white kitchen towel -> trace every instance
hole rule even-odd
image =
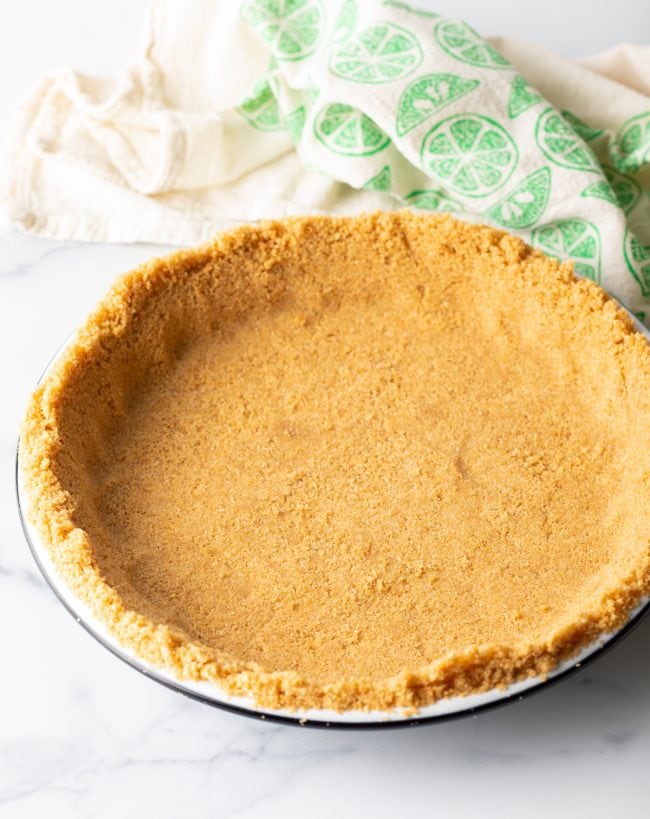
[[[419,10],[396,0],[207,0],[153,0],[148,17],[146,45],[141,56],[113,83],[65,70],[45,76],[28,96],[10,136],[3,175],[3,199],[13,224],[50,238],[102,241],[150,241],[192,245],[235,223],[301,213],[350,213],[377,208],[409,207],[452,212],[507,228],[555,257],[574,260],[576,271],[598,281],[641,318],[650,313],[650,48],[626,46],[578,65],[536,47],[499,38],[483,39],[464,23]]]

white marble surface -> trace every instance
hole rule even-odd
[[[362,816],[393,817],[416,811],[435,817],[649,816],[650,806],[650,619],[616,649],[579,675],[524,702],[470,720],[409,730],[374,733],[329,733],[259,724],[187,701],[139,676],[96,645],[60,606],[39,577],[24,543],[15,508],[13,467],[16,429],[29,391],[53,352],[78,324],[117,273],[163,250],[159,247],[66,245],[43,241],[3,229],[0,240],[0,606],[0,817],[205,817]],[[45,67],[70,63],[90,72],[114,72],[139,41],[138,22],[145,0],[84,3],[79,0],[22,0],[21,4],[0,0],[0,129],[25,86]],[[515,17],[511,1],[491,3],[492,18],[479,0],[441,0],[428,6],[462,15],[481,28],[528,36],[567,54],[583,54],[622,39],[650,41],[650,19],[646,0],[619,0],[610,25],[612,3],[547,1],[536,11],[519,7]],[[563,25],[550,27],[549,20],[562,14]],[[589,11],[592,25],[581,25]]]

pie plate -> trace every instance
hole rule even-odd
[[[259,708],[251,697],[232,697],[223,692],[216,683],[181,680],[168,670],[149,664],[119,643],[106,627],[70,589],[59,575],[40,537],[28,520],[26,494],[22,485],[17,456],[16,463],[16,485],[19,514],[28,546],[43,577],[60,602],[82,627],[106,649],[133,668],[154,681],[190,698],[211,706],[264,721],[310,727],[337,729],[378,729],[414,726],[472,716],[487,710],[518,701],[563,680],[595,660],[629,634],[650,611],[650,597],[646,597],[632,612],[625,624],[617,631],[601,635],[578,654],[559,665],[545,677],[532,677],[500,689],[491,689],[483,693],[442,699],[421,709],[415,714],[407,714],[400,710],[384,711],[368,711],[352,710],[341,712],[314,709],[293,711],[285,709],[274,710]],[[631,315],[636,328],[650,340],[650,332]],[[66,344],[55,356],[47,370],[65,349]]]

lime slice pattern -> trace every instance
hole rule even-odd
[[[271,47],[273,55],[279,60],[294,61],[305,59],[316,49],[321,33],[324,16],[320,0],[249,0],[242,8],[242,15]]]
[[[641,195],[641,189],[635,180],[628,176],[620,173],[610,166],[602,166],[607,180],[594,183],[583,190],[580,196],[600,198],[622,208],[627,215],[636,205]]]
[[[602,129],[598,129],[590,126],[571,112],[567,110],[563,110],[561,113],[563,117],[580,137],[586,142],[591,141],[601,136],[604,132]]]
[[[551,171],[548,166],[544,166],[528,176],[510,193],[486,212],[486,216],[497,224],[510,229],[519,230],[531,227],[538,222],[548,204],[551,187]]]
[[[580,195],[586,198],[591,197],[601,199],[619,207],[619,202],[612,186],[608,181],[602,180],[589,186],[582,191]]]
[[[350,37],[356,27],[358,19],[358,12],[355,0],[345,0],[337,18],[335,22],[331,40],[334,43],[342,43]]]
[[[428,18],[436,18],[440,16],[438,13],[421,9],[415,8],[400,0],[383,0],[382,5],[396,8],[416,15]]]
[[[410,32],[392,23],[382,22],[367,28],[335,51],[330,60],[329,67],[333,74],[349,81],[374,84],[389,82],[402,78],[413,72],[422,60],[422,52],[418,41]]]
[[[348,156],[361,156],[374,154],[386,148],[390,143],[390,138],[368,117],[356,108],[340,103],[333,103],[324,107],[316,116],[313,127],[316,138],[330,150],[336,153]]]
[[[574,131],[561,114],[553,109],[548,109],[539,116],[536,128],[536,140],[540,148],[546,157],[556,164],[573,170],[600,172],[600,167],[591,150]]]
[[[444,120],[432,128],[424,138],[421,149],[421,165],[424,171],[433,176],[452,192],[469,197],[482,197],[490,194],[505,184],[512,174],[518,162],[518,153],[516,145],[505,129],[492,119],[481,115],[468,113],[455,115]]]
[[[627,214],[635,207],[641,196],[641,189],[638,183],[629,176],[618,172],[615,168],[604,164],[602,167],[606,177],[613,189],[620,205]]]
[[[285,120],[285,124],[288,129],[293,142],[296,143],[300,140],[306,119],[306,107],[301,105],[293,111],[286,115]]]
[[[627,120],[618,130],[612,142],[610,149],[610,154],[616,168],[621,172],[628,172],[635,173],[645,164],[650,161],[650,111]]]
[[[626,263],[632,275],[638,283],[640,287],[642,295],[646,297],[650,296],[650,244],[643,244],[629,228],[626,231],[624,242],[624,255]]]
[[[404,202],[410,206],[418,209],[445,212],[463,212],[465,207],[457,200],[449,196],[445,192],[437,190],[428,189],[426,190],[416,190],[411,192],[404,198]]]
[[[486,42],[469,26],[462,22],[451,20],[442,20],[436,25],[434,33],[436,40],[442,49],[451,57],[462,62],[478,67],[490,69],[506,69],[511,68],[511,64],[499,52]]]
[[[480,80],[466,79],[453,74],[443,73],[437,73],[425,76],[415,81],[405,89],[399,100],[396,127],[397,135],[402,136],[411,130],[447,105],[459,99],[480,85]]]
[[[282,130],[284,126],[279,110],[276,98],[272,90],[271,85],[267,78],[256,84],[251,95],[236,109],[256,130],[265,131]]]
[[[363,189],[389,193],[391,189],[391,170],[390,166],[384,166],[381,171],[370,179],[363,185]]]
[[[585,220],[576,218],[560,220],[535,229],[532,234],[532,244],[543,251],[548,255],[561,261],[569,261],[573,262],[575,272],[600,284],[601,272],[601,245],[599,231],[592,223]]]
[[[532,89],[529,83],[522,76],[517,76],[512,80],[508,103],[508,115],[510,119],[514,119],[543,100],[542,96]]]

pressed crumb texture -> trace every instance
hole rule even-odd
[[[401,213],[344,218],[303,218],[238,228],[209,245],[151,262],[119,279],[32,396],[22,430],[20,458],[32,519],[60,574],[120,641],[148,661],[171,669],[182,679],[217,681],[229,694],[250,695],[264,708],[413,709],[447,696],[475,693],[548,671],[600,634],[618,628],[649,589],[650,357],[646,340],[599,287],[505,233],[440,217]]]

